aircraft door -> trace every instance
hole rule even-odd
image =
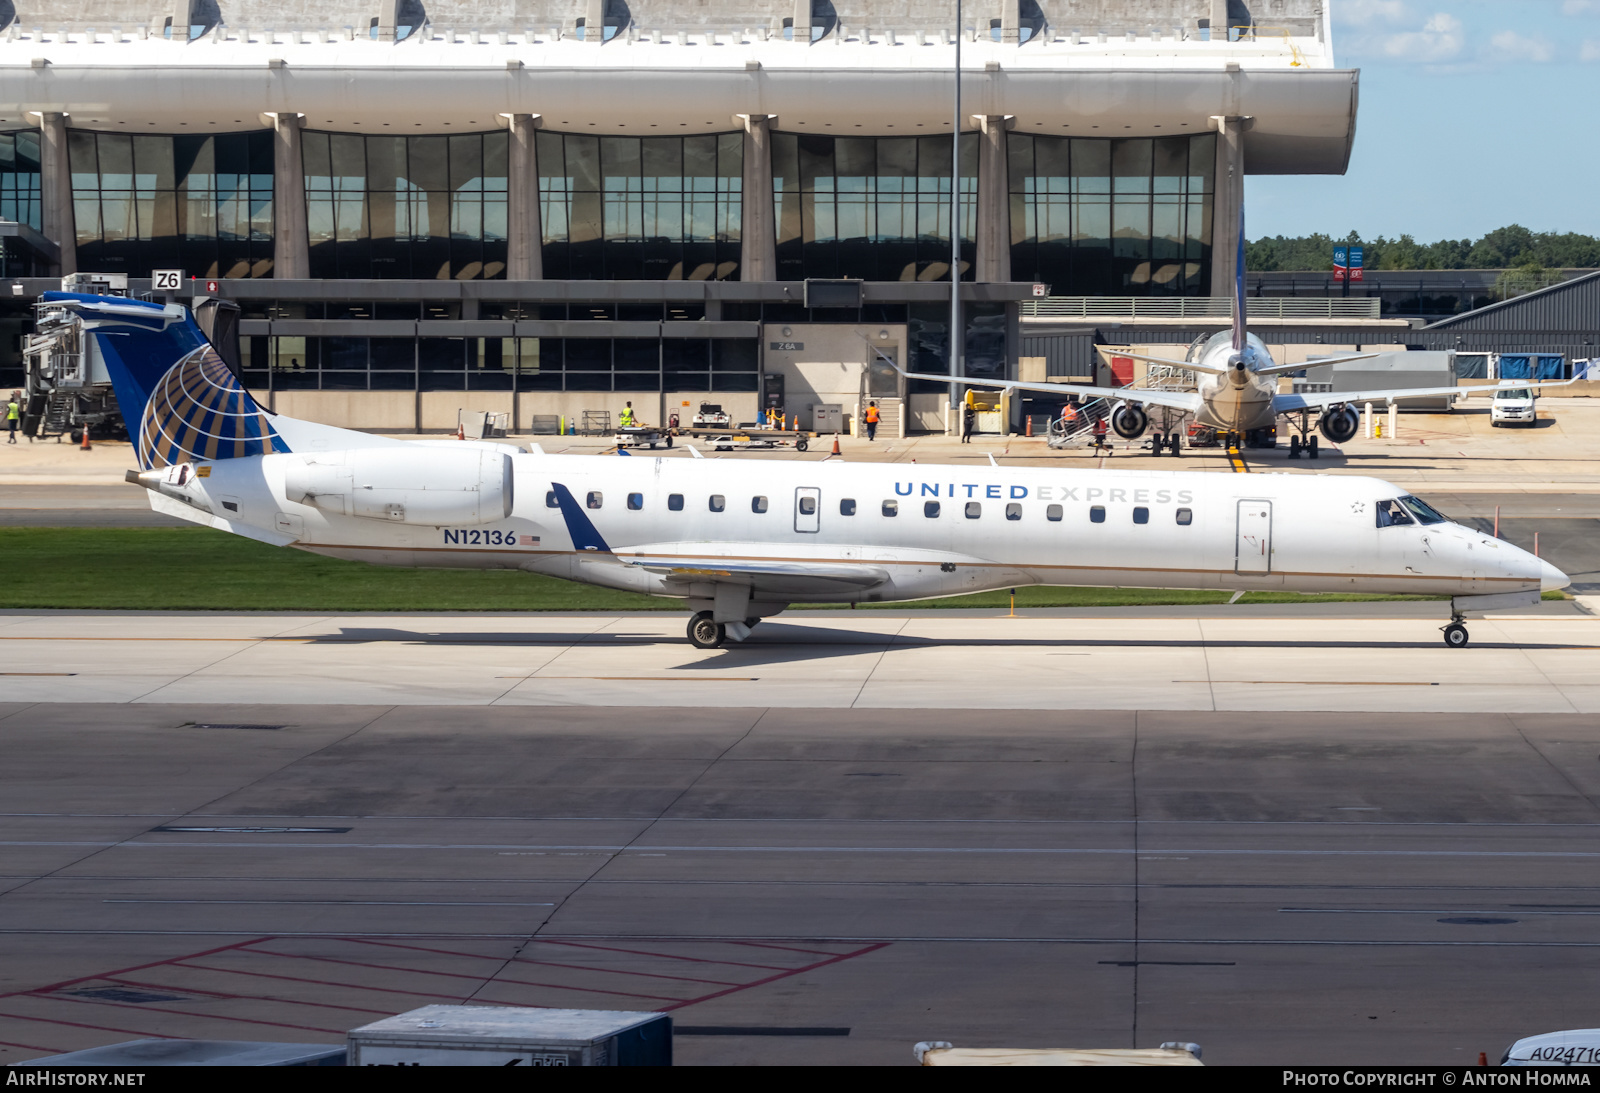
[[[794,524],[795,531],[799,533],[817,533],[820,529],[820,489],[811,487],[796,488]]]
[[[1272,503],[1265,500],[1238,500],[1237,505],[1236,574],[1266,574],[1271,572],[1272,560]]]

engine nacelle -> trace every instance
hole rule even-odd
[[[1113,411],[1111,417],[1111,426],[1118,435],[1129,440],[1136,439],[1145,433],[1149,425],[1149,415],[1138,406],[1122,402]]]
[[[384,447],[289,456],[285,471],[285,496],[289,501],[309,505],[330,513],[416,525],[467,525],[488,523],[510,517],[513,507],[513,464],[509,454],[476,448],[459,449]]]
[[[1316,428],[1325,438],[1334,443],[1341,443],[1351,440],[1356,434],[1360,426],[1360,419],[1357,411],[1347,405],[1330,409],[1322,414]]]

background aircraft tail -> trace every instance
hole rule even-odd
[[[1246,344],[1247,323],[1246,302],[1246,247],[1244,210],[1241,204],[1237,245],[1232,337],[1234,351],[1242,351]]]
[[[123,298],[47,291],[40,301],[58,304],[73,312],[82,324],[85,352],[97,351],[107,367],[142,470],[196,460],[217,460],[289,451],[267,414],[243,387],[184,308]]]

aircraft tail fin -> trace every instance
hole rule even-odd
[[[1237,243],[1232,334],[1232,343],[1235,351],[1242,351],[1246,345],[1247,323],[1246,292],[1246,247],[1244,210],[1241,202]]]
[[[289,451],[267,412],[256,403],[183,307],[122,298],[63,292],[45,292],[40,302],[62,306],[82,324],[84,352],[95,352],[103,359],[142,469],[146,470],[194,460],[217,460]]]

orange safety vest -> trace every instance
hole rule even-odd
[[[877,407],[869,405],[865,412],[865,420],[869,423],[876,424],[879,420],[879,411]]]

